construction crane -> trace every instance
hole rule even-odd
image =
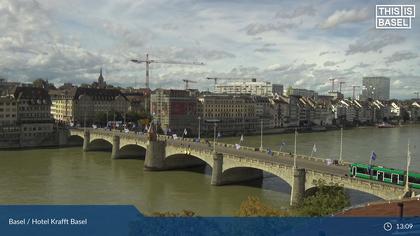
[[[419,92],[414,92],[414,94],[416,95],[417,101],[419,98]]]
[[[213,77],[207,77],[208,80],[214,80],[214,93],[216,90],[217,81],[221,78]]]
[[[334,84],[336,79],[334,78],[330,78],[332,79],[328,79],[330,80],[332,84],[332,88],[331,92],[334,92]]]
[[[147,53],[146,55],[146,59],[134,59],[130,60],[131,62],[140,64],[141,63],[145,63],[146,65],[146,80],[145,87],[148,88],[149,88],[149,67],[151,63],[171,64],[192,65],[205,65],[205,63],[199,62],[189,62],[173,61],[155,60],[149,59],[149,55]]]
[[[196,83],[196,81],[188,80],[189,79],[184,79],[183,82],[185,82],[185,90],[188,90],[189,88],[189,83]]]
[[[357,87],[358,88],[361,86],[353,85],[352,84],[353,94],[353,100],[357,99],[356,98],[356,97],[355,93]]]
[[[339,84],[339,91],[341,94],[342,90],[342,85],[346,83],[345,81],[340,81]]]

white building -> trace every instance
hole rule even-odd
[[[252,79],[252,81],[239,81],[231,82],[224,84],[217,84],[215,91],[216,93],[239,94],[247,94],[263,96],[272,96],[276,94],[281,96],[283,93],[283,85],[279,84],[272,84],[269,82],[260,81],[262,82],[257,82],[256,79]]]

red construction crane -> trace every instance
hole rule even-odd
[[[149,88],[149,65],[152,63],[172,64],[193,65],[205,65],[205,63],[199,62],[189,62],[175,61],[161,60],[163,61],[149,59],[149,55],[147,53],[146,55],[146,59],[134,59],[130,60],[131,62],[136,63],[145,63],[146,65],[146,82],[145,84],[146,88]]]

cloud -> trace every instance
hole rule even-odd
[[[401,43],[405,41],[405,37],[404,37],[399,34],[381,33],[377,31],[373,31],[368,33],[367,35],[361,37],[353,43],[349,45],[346,51],[346,55],[350,55],[358,53],[376,52],[380,52],[381,49],[389,45],[397,44]]]
[[[325,29],[329,29],[334,28],[340,25],[345,24],[364,21],[365,20],[369,19],[370,16],[368,8],[363,8],[363,9],[341,10],[337,10],[331,15],[322,23],[320,24],[320,28]]]
[[[248,35],[255,35],[266,32],[271,31],[283,32],[287,30],[297,26],[297,24],[292,22],[276,22],[274,23],[252,23],[246,26],[245,30]]]
[[[392,63],[401,61],[414,59],[418,57],[418,54],[416,53],[411,52],[407,51],[401,51],[393,53],[391,56],[385,58],[385,62],[386,64],[390,64]]]
[[[321,56],[329,54],[336,54],[339,52],[337,51],[323,51],[319,53],[319,56]]]
[[[336,66],[345,62],[345,60],[341,61],[334,61],[336,62],[332,61],[327,61],[323,63],[324,67],[329,67]]]
[[[280,11],[276,13],[275,17],[278,18],[295,18],[303,16],[314,16],[316,12],[316,9],[311,5],[307,6],[304,6],[298,7],[293,10],[293,12],[288,12]]]

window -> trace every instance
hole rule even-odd
[[[357,173],[364,174],[369,174],[367,169],[362,167],[357,167]]]
[[[384,179],[385,178],[391,179],[391,173],[386,173],[385,171],[384,175]]]
[[[420,184],[420,178],[418,177],[409,176],[409,183],[415,183]]]

